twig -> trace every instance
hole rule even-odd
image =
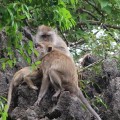
[[[80,69],[78,72],[79,73],[91,67],[95,66],[95,65],[100,63],[104,61],[104,59],[101,59],[97,61],[92,64],[89,65],[85,67]]]
[[[96,20],[98,20],[98,18],[91,13],[92,12],[85,10],[87,9],[81,9],[82,12],[86,13],[91,16]]]
[[[109,24],[104,24],[106,23],[103,24],[99,21],[88,20],[87,22],[89,22],[89,24],[94,25],[101,25],[101,24],[106,26],[107,27],[120,30],[120,26],[111,25]],[[78,25],[86,25],[86,23],[85,22],[82,22],[78,23]]]
[[[97,8],[99,7],[97,7],[88,0],[85,0],[88,4],[92,6],[98,13],[99,14],[103,17],[104,17],[104,16],[100,10]]]
[[[75,47],[73,46],[81,45],[85,43],[84,40],[80,40],[73,43],[70,43],[70,47]]]
[[[110,30],[107,28],[120,29],[120,26],[111,25],[107,24],[104,24],[99,21],[88,20],[87,22],[89,22],[89,24],[94,25],[102,25],[104,29],[106,29],[108,31]],[[117,42],[120,42],[120,40],[115,38],[111,33],[107,33]],[[86,25],[86,23],[82,22],[81,22],[77,24],[81,26],[82,25]]]

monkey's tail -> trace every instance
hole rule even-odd
[[[81,100],[83,104],[85,104],[87,108],[90,112],[92,114],[99,120],[102,120],[100,117],[91,106],[88,102],[86,98],[84,96],[79,87],[77,91],[78,91],[78,94],[77,94],[80,99]]]
[[[12,97],[13,85],[13,83],[11,82],[9,87],[7,100],[7,107],[6,112],[8,112],[10,105]]]

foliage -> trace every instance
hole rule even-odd
[[[7,107],[5,104],[6,103],[6,99],[4,97],[0,97],[0,120],[6,120],[8,115],[6,111]]]
[[[99,97],[97,96],[94,98],[96,98],[96,102],[97,106],[98,104],[103,105],[107,110],[108,108],[107,104]]]
[[[105,57],[111,53],[112,52],[110,51],[115,52],[120,48],[120,41],[119,37],[120,31],[120,8],[118,4],[120,3],[120,1],[116,0],[109,0],[111,1],[105,0],[96,0],[98,1],[91,0],[87,1],[89,0],[82,1],[84,0],[80,0],[76,6],[76,11],[73,12],[73,15],[77,24],[77,25],[75,28],[71,29],[67,35],[67,39],[74,43],[76,43],[71,45],[71,48],[76,58],[81,54],[85,54],[86,52],[90,52],[96,54],[101,57]],[[77,47],[77,51],[76,49]]]
[[[2,68],[5,69],[7,63],[11,67],[16,64],[16,61],[18,61],[15,57],[14,49],[13,48],[17,49],[20,54],[26,59],[29,64],[31,63],[31,59],[28,56],[32,54],[33,50],[33,45],[32,41],[29,41],[29,43],[23,43],[22,39],[23,39],[21,31],[22,31],[22,27],[26,26],[37,26],[40,24],[47,24],[53,26],[56,24],[61,27],[62,30],[70,29],[71,27],[75,25],[75,22],[72,16],[67,8],[67,4],[70,5],[75,5],[77,1],[78,0],[69,0],[65,1],[59,0],[40,0],[42,1],[36,0],[37,1],[29,0],[12,0],[14,1],[6,0],[1,0],[0,3],[0,28],[1,30],[5,30],[7,36],[8,36],[7,48],[5,45],[3,49],[5,53],[6,51],[7,53],[8,58],[5,58],[0,60],[2,64]]]
[[[2,68],[5,69],[7,63],[11,67],[17,63],[15,62],[19,60],[15,57],[14,49],[17,49],[20,54],[26,59],[29,64],[31,63],[31,59],[28,56],[32,54],[34,52],[33,45],[32,41],[31,41],[24,43],[23,42],[22,28],[25,26],[34,27],[34,28],[41,24],[46,24],[55,27],[55,26],[60,28],[64,33],[65,31],[66,38],[69,42],[73,42],[74,46],[71,45],[71,50],[77,59],[79,55],[84,54],[87,52],[92,52],[100,56],[105,57],[112,51],[116,51],[119,48],[120,44],[118,43],[120,40],[119,41],[120,18],[119,20],[120,14],[120,1],[118,0],[96,0],[98,1],[90,0],[54,0],[34,0],[36,1],[30,0],[12,0],[14,1],[6,0],[0,0],[0,30],[5,30],[7,36],[7,47],[5,46],[3,47],[3,51],[7,53],[7,58],[4,58],[0,59],[0,61],[2,64]],[[101,32],[105,32],[102,35]],[[93,30],[97,32],[92,32]]]

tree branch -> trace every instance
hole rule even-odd
[[[96,20],[98,21],[98,18],[94,16],[91,12],[84,9],[80,9],[80,11],[88,14]]]
[[[80,40],[73,43],[70,43],[70,47],[75,47],[75,46],[84,44],[85,41],[84,40]]]
[[[107,27],[120,30],[120,26],[117,26],[108,24],[104,23],[106,24],[100,22],[100,21],[87,20],[89,21],[86,21],[90,23],[88,24],[95,25],[101,25],[101,24],[106,26]],[[86,25],[86,23],[85,22],[82,22],[78,23],[78,25]]]
[[[85,0],[88,4],[92,6],[98,13],[99,14],[103,17],[104,17],[104,16],[100,10],[97,8],[99,7],[97,7],[88,0]]]
[[[83,68],[79,68],[81,69],[77,72],[79,73],[83,71],[96,65],[104,61],[104,59],[101,59],[97,61],[92,64],[89,65]]]
[[[103,24],[103,23],[101,23],[100,21],[92,21],[92,20],[88,20],[87,22],[89,22],[89,24],[91,24],[91,25],[102,25],[104,29],[106,29],[108,31],[110,30],[108,28],[113,28],[113,29],[117,29],[120,30],[120,26],[110,25],[109,24]],[[116,38],[114,38],[114,36],[111,33],[108,34],[112,37],[116,42],[120,42],[120,39],[116,39]],[[87,25],[86,23],[83,22],[78,23],[78,25],[82,26],[81,25]],[[109,27],[107,28],[107,27]]]
[[[23,30],[25,37],[33,41],[34,41],[35,38],[34,37],[30,31],[27,27],[24,27]]]
[[[60,31],[60,33],[64,39],[68,47],[69,43],[64,35],[59,27],[56,28]]]

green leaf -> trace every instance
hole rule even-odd
[[[12,23],[13,21],[14,23],[14,16],[12,12],[8,7],[7,9],[10,15]]]
[[[6,67],[6,63],[2,63],[2,68],[4,71]]]
[[[36,60],[35,65],[37,65],[41,64],[41,61],[37,61]]]
[[[21,32],[17,32],[17,35],[19,36],[17,36],[19,39],[20,40],[24,39],[23,38],[23,36]]]
[[[17,23],[14,23],[13,26],[15,32],[17,32],[18,28],[18,27]]]
[[[30,65],[31,61],[31,58],[29,57],[27,57],[27,61]]]
[[[32,1],[33,0],[29,0],[30,4]]]
[[[32,51],[33,50],[29,49],[27,51],[30,56],[32,52]]]
[[[7,63],[7,65],[8,63],[11,68],[13,67],[13,61],[12,60],[8,60]]]
[[[30,48],[33,48],[34,44],[33,45],[33,41],[29,41],[29,44]]]
[[[2,31],[3,27],[3,26],[0,21],[0,33]]]
[[[99,0],[101,5],[101,7],[102,9],[107,6],[108,6],[109,2],[108,0]]]
[[[66,4],[62,1],[64,0],[59,0],[58,3],[58,5],[62,5],[62,7],[66,7]]]
[[[70,0],[71,4],[75,4],[75,0]]]
[[[110,6],[107,6],[102,9],[107,12],[109,14],[110,14],[112,9],[111,8]]]
[[[34,54],[37,56],[39,56],[39,54],[37,50],[35,48],[34,50]]]
[[[2,115],[2,120],[7,120],[8,115],[7,112],[3,112]]]

